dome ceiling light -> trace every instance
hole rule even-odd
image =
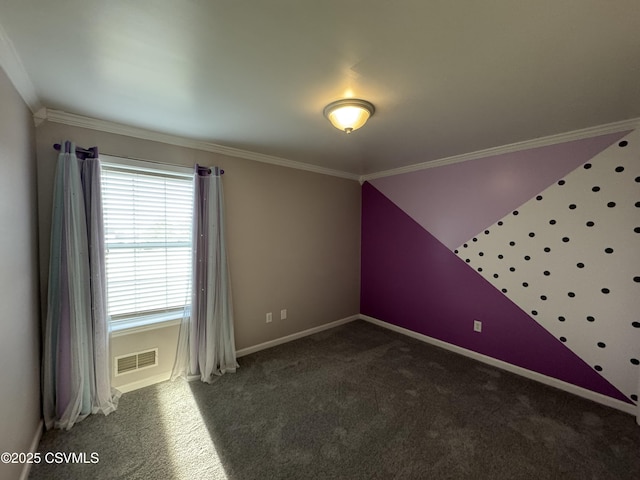
[[[360,129],[375,112],[374,105],[367,101],[359,99],[343,99],[331,103],[325,107],[323,112],[325,117],[329,120],[334,127],[348,134],[355,130]]]

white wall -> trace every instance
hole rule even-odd
[[[30,112],[2,70],[0,68],[0,310],[0,452],[28,452],[40,426],[40,380],[39,327],[37,243],[36,163],[33,120]],[[19,478],[23,465],[0,463],[0,479]]]

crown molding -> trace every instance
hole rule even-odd
[[[47,118],[47,111],[46,107],[43,107],[37,111],[33,114],[33,120],[36,127],[37,127],[44,122]]]
[[[360,176],[355,174],[250,151],[238,149],[217,144],[154,131],[51,109],[41,108],[34,115],[34,120],[37,126],[46,120],[52,122],[153,141],[189,148],[290,168],[296,169],[358,181],[362,184],[370,180],[444,166],[487,157],[558,144],[602,135],[640,128],[640,118],[636,118],[524,141],[411,165]]]
[[[358,181],[359,175],[300,162],[269,155],[224,146],[212,143],[149,130],[117,123],[88,117],[51,109],[44,109],[39,111],[35,120],[41,123],[45,120],[55,123],[84,128],[158,142],[210,152],[279,166],[301,170]]]
[[[487,157],[547,146],[613,133],[640,128],[640,117],[607,124],[524,141],[477,151],[411,165],[360,176],[358,181],[362,184],[370,180],[428,169]]]
[[[38,112],[42,107],[34,86],[30,79],[18,54],[4,27],[0,23],[0,66],[5,72],[13,85],[27,105],[32,113]]]

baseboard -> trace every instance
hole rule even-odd
[[[326,330],[342,325],[361,318],[361,315],[354,315],[333,322],[299,332],[253,346],[238,350],[236,353],[237,358],[247,355],[266,349],[271,348],[286,343]]]
[[[42,436],[44,425],[43,418],[39,421],[29,449],[29,453],[36,453]],[[31,463],[25,463],[22,470],[19,480],[26,480],[28,479],[31,467]]]
[[[122,393],[126,393],[142,388],[169,380],[171,376],[171,371],[155,375],[144,379],[119,386],[113,386]]]
[[[635,416],[637,413],[636,406],[618,400],[539,373],[460,347],[380,320],[360,313],[359,318],[384,328],[400,333],[418,340],[453,352],[518,375],[525,377],[595,402],[624,412]]]
[[[236,356],[240,357],[282,344],[310,335],[339,326],[346,323],[359,319],[360,315],[354,315],[333,322],[309,329],[243,349],[236,351]],[[169,380],[171,376],[171,371],[165,373],[152,376],[138,381],[115,387],[122,393],[126,393],[155,384]],[[187,377],[187,381],[193,381],[201,379],[199,375],[195,375]]]

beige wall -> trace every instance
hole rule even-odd
[[[40,417],[40,398],[39,313],[37,287],[37,225],[34,127],[30,112],[2,70],[0,68],[0,307],[2,311],[0,318],[0,452],[28,452],[39,425]],[[19,478],[23,465],[0,463],[0,479]]]
[[[97,145],[102,153],[193,167],[195,163],[225,168],[224,182],[230,267],[234,302],[236,348],[242,349],[344,318],[359,313],[360,185],[355,181],[174,146],[81,128],[46,122],[37,128],[38,175],[41,248],[40,252],[42,285],[46,285],[50,225],[52,185],[56,154],[51,145],[69,139],[84,147]],[[124,353],[135,345],[151,345],[153,337],[160,344],[175,345],[176,328],[168,328],[130,337],[115,337],[112,342],[112,352]],[[126,379],[119,377],[114,384],[119,385],[140,379],[140,371]],[[288,320],[280,320],[279,311],[285,307],[288,311]],[[273,312],[274,322],[265,324],[266,312]],[[158,375],[162,370],[148,369],[144,375]],[[161,351],[159,356],[166,358],[167,352]]]

